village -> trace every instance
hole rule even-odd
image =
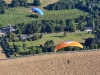
[[[0,29],[0,37],[6,36],[7,34],[8,33],[16,31],[15,30],[14,26],[11,26],[11,24],[8,24],[7,26]],[[85,27],[84,31],[77,30],[74,32],[90,32],[94,31],[95,28],[93,27]],[[26,34],[21,34],[20,39],[23,40],[27,40],[25,39],[30,38],[30,36]],[[68,33],[69,33],[69,32],[68,31]]]

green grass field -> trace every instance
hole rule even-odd
[[[81,15],[86,15],[89,13],[85,12],[84,12],[80,10],[76,9],[62,10],[54,11],[50,11],[43,9],[43,7],[48,5],[49,4],[55,3],[56,2],[60,0],[40,0],[41,4],[42,5],[38,7],[41,8],[43,10],[44,14],[43,16],[39,15],[39,18],[34,18],[29,16],[33,13],[30,13],[30,10],[32,7],[27,8],[23,7],[10,8],[8,9],[6,14],[0,14],[0,25],[5,26],[9,23],[9,24],[14,25],[18,23],[22,23],[22,22],[26,24],[27,23],[29,23],[34,20],[38,20],[49,19],[63,19],[63,20],[71,18],[76,18],[80,16]],[[10,4],[12,0],[4,0],[9,4]],[[29,3],[32,3],[34,1],[32,0],[28,0]]]
[[[29,16],[31,15],[30,9],[33,7],[27,8],[22,7],[18,7],[16,8],[9,8],[6,14],[0,14],[0,20],[1,18],[0,23],[1,25],[6,26],[9,22],[9,24],[14,25],[18,23],[22,23],[22,22],[26,24],[27,23],[29,23],[34,20],[38,20],[49,19],[63,19],[63,20],[71,18],[76,18],[80,16],[81,15],[87,15],[88,13],[81,11],[77,9],[62,10],[56,11],[48,11],[43,9],[44,15],[42,16],[43,15],[39,15],[39,18],[35,18]]]
[[[92,38],[95,36],[91,33],[85,32],[77,32],[79,33],[75,32],[71,33],[67,33],[67,36],[65,37],[63,37],[64,32],[60,32],[62,33],[54,33],[48,34],[44,34],[42,39],[35,41],[27,42],[29,41],[25,42],[23,42],[27,44],[27,46],[40,46],[38,45],[43,44],[48,40],[53,40],[55,45],[56,45],[62,42],[71,40],[72,41],[76,41],[81,43],[85,43],[84,42],[85,39],[91,37]],[[24,43],[22,42],[15,42],[18,46],[20,43],[20,45]],[[11,45],[14,43],[10,42],[8,43]]]

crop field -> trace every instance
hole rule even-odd
[[[56,46],[59,42],[60,43],[64,41],[70,41],[68,40],[77,41],[83,43],[85,39],[90,37],[93,38],[94,36],[94,34],[90,33],[89,34],[86,32],[80,32],[76,33],[78,32],[74,33],[76,32],[71,33],[67,33],[67,36],[65,37],[63,37],[64,32],[60,32],[62,33],[55,33],[47,34],[43,34],[43,38],[35,41],[31,41],[27,42],[29,41],[25,42],[23,42],[27,44],[27,48],[29,46],[40,46],[38,45],[43,44],[48,40],[53,40]],[[20,45],[24,43],[22,42],[14,42],[19,45],[20,43]],[[14,44],[11,42],[8,43],[12,46]],[[73,39],[73,37],[74,37],[74,38]]]
[[[34,56],[21,58],[13,59],[4,60],[0,61],[0,75],[100,75],[100,51],[90,51],[88,52],[81,52],[67,53],[51,54],[47,55],[49,54],[44,55]]]

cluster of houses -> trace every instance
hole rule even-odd
[[[85,27],[84,31],[86,32],[90,32],[94,31],[95,28],[93,27]],[[75,32],[80,32],[80,30],[78,30]]]
[[[8,23],[7,27],[4,27],[0,29],[0,37],[4,36],[5,35],[9,32],[14,32],[15,30],[15,28],[9,24]],[[94,30],[94,27],[85,27],[85,30],[83,31],[90,32]],[[24,34],[25,35],[21,35],[20,38],[23,40],[27,39],[28,37],[29,39],[29,36]],[[75,31],[78,32],[80,32],[80,30]]]
[[[15,30],[15,28],[9,24],[8,23],[7,27],[4,27],[0,29],[0,37],[7,35],[6,34],[10,32],[14,32]],[[24,34],[20,36],[20,39],[24,40],[28,38],[29,38],[29,36]]]

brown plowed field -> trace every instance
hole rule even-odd
[[[5,60],[0,61],[0,75],[100,75],[100,51],[92,51],[90,52],[80,52],[70,53],[54,54],[43,55],[35,56],[20,58],[15,59]]]

